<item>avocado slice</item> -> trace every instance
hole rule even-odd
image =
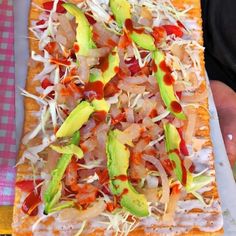
[[[56,134],[56,137],[63,137],[72,136],[74,132],[80,129],[88,120],[90,116],[94,111],[94,107],[88,102],[86,101],[82,101],[69,115],[59,129]]]
[[[120,58],[119,57],[117,50],[117,48],[114,48],[112,52],[109,54],[108,59],[108,66],[106,70],[102,73],[104,85],[106,85],[117,73],[118,72],[117,69],[119,69]]]
[[[154,38],[150,35],[145,33],[136,33],[134,30],[130,35],[131,38],[138,46],[142,48],[150,51],[154,51],[156,49],[155,42]]]
[[[127,19],[130,19],[130,23],[132,24],[131,17],[131,7],[130,3],[126,0],[110,0],[110,4],[111,10],[115,17],[116,21],[120,27],[123,27]],[[132,40],[140,47],[147,50],[154,51],[156,47],[155,46],[155,42],[154,38],[150,35],[145,33],[138,33],[134,31],[130,32],[129,33],[129,34]],[[130,27],[133,28],[133,27],[134,26]]]
[[[61,195],[61,180],[67,167],[70,162],[73,155],[74,154],[63,154],[58,161],[56,167],[53,171],[52,173],[52,177],[45,192],[43,196],[45,205],[45,213],[49,213],[50,211],[58,201]],[[80,132],[76,131],[72,137],[70,143],[71,144],[78,145],[80,138]]]
[[[186,117],[174,92],[174,89],[172,84],[168,85],[165,83],[164,78],[167,73],[168,72],[163,71],[160,65],[161,63],[165,61],[165,57],[163,53],[156,49],[157,50],[153,52],[153,58],[157,68],[157,71],[155,72],[155,76],[157,80],[159,86],[160,92],[162,98],[164,103],[169,111],[175,116],[179,119],[184,120],[186,119]],[[173,108],[172,104],[177,104],[180,109],[179,113],[178,111],[177,113]]]
[[[110,0],[109,3],[111,9],[115,17],[116,21],[120,27],[123,27],[123,25],[126,19],[131,19],[131,7],[128,1],[126,0]]]
[[[130,154],[128,148],[117,139],[118,130],[113,130],[115,131],[110,131],[108,135],[108,139],[106,144],[107,162],[108,171],[110,179],[110,186],[112,193],[120,198],[120,202],[122,207],[124,208],[132,214],[138,217],[144,217],[149,215],[148,207],[148,203],[144,195],[137,192],[128,180],[127,173],[129,166],[129,160]]]
[[[167,153],[170,160],[175,163],[173,167],[174,167],[174,172],[177,178],[181,183],[182,181],[183,174],[182,171],[181,160],[179,154],[179,148],[181,140],[181,139],[177,130],[172,124],[169,123],[164,125],[165,143]]]
[[[95,110],[96,111],[103,111],[108,112],[110,109],[110,104],[108,103],[107,102],[105,99],[97,100],[99,99],[94,99],[91,103]]]
[[[96,48],[96,46],[92,39],[92,29],[87,19],[84,14],[75,4],[69,3],[64,3],[63,6],[70,14],[74,16],[78,25],[76,29],[76,40],[78,44],[79,48],[77,55],[86,56],[88,55],[90,49],[95,48]]]

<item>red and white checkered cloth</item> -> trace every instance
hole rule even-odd
[[[15,164],[16,153],[15,126],[15,89],[14,66],[14,32],[13,9],[13,0],[0,0],[0,205],[12,205],[14,198],[14,192],[15,170],[13,167]]]

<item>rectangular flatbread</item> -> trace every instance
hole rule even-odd
[[[210,235],[223,235],[223,221],[214,168],[214,158],[209,126],[208,95],[204,63],[202,27],[200,0],[128,0],[58,0],[32,0],[29,15],[29,44],[31,55],[25,89],[21,89],[24,96],[24,114],[23,135],[18,159],[13,220],[13,236],[43,235]]]

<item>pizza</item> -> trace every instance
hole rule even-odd
[[[30,56],[25,90],[21,89],[24,100],[24,112],[25,116],[18,162],[13,222],[13,235],[169,235],[223,235],[222,214],[215,176],[213,150],[210,135],[208,100],[208,90],[204,68],[204,64],[200,1],[194,0],[56,0],[32,0],[29,15],[29,34]]]

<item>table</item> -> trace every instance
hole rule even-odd
[[[0,206],[0,227],[1,233],[9,233],[9,229],[10,223],[7,219],[11,218],[12,208],[6,205],[12,205],[14,200],[14,193],[15,171],[14,167],[15,163],[16,155],[15,123],[15,89],[14,66],[14,30],[13,7],[13,0],[0,0],[0,205],[5,205],[4,207]]]

